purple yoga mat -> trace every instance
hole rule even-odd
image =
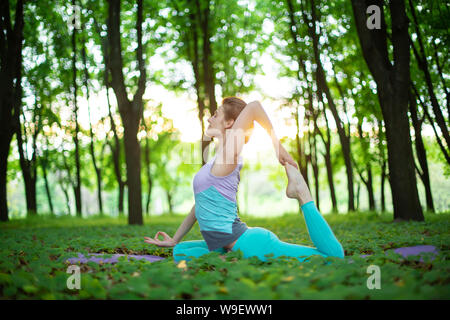
[[[128,258],[128,259],[133,258],[137,260],[143,259],[152,262],[153,262],[165,259],[162,257],[150,255],[136,255],[118,254],[114,254],[109,258],[104,257],[103,258],[104,254],[98,253],[89,253],[87,258],[82,253],[78,253],[78,257],[69,258],[67,261],[72,264],[79,262],[82,263],[86,263],[90,261],[98,263],[102,262],[105,263],[118,263],[118,258],[124,256]]]
[[[419,256],[423,253],[427,254],[428,253],[432,253],[431,260],[434,260],[435,256],[439,254],[439,252],[435,246],[429,245],[418,245],[420,246],[405,247],[390,249],[385,252],[386,255],[388,251],[393,251],[398,254],[399,254],[405,258],[409,256]],[[366,257],[371,255],[369,254],[365,254],[360,256],[365,258]],[[419,261],[423,263],[423,258],[421,257]]]
[[[82,254],[78,252],[78,257],[70,258],[67,261],[72,264],[79,262],[82,263],[86,263],[90,261],[98,263],[102,262],[105,263],[117,263],[119,257],[124,256],[128,258],[133,258],[139,260],[144,259],[150,262],[153,262],[165,259],[162,257],[150,255],[136,255],[118,254],[114,254],[109,258],[104,258],[104,254],[98,253],[89,253],[89,257],[87,258]],[[419,245],[421,246],[403,247],[394,249],[390,249],[385,252],[387,255],[387,252],[392,250],[405,258],[409,256],[419,256],[423,253],[433,253],[431,260],[434,260],[435,256],[440,253],[435,246],[429,245]],[[369,254],[364,254],[359,256],[364,258],[371,255]],[[423,258],[420,256],[420,262],[423,262]],[[352,263],[354,261],[351,259],[348,260]]]

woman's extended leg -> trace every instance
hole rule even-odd
[[[207,245],[205,241],[201,240],[194,240],[190,241],[184,241],[177,244],[173,249],[173,256],[176,263],[182,260],[190,261],[192,259],[188,257],[194,257],[196,258],[201,256],[210,252]],[[221,253],[226,253],[226,251],[223,247],[213,251]]]

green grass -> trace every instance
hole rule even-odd
[[[255,258],[243,259],[238,251],[220,256],[216,251],[188,262],[186,268],[178,268],[172,257],[172,248],[161,248],[143,243],[143,236],[152,236],[161,230],[173,235],[184,218],[183,216],[160,216],[146,218],[144,226],[128,226],[126,218],[93,217],[88,219],[39,217],[0,223],[0,287],[1,299],[450,299],[450,265],[449,261],[450,239],[450,213],[436,215],[426,214],[426,222],[392,222],[392,215],[378,215],[374,213],[355,213],[343,215],[325,215],[326,219],[344,248],[347,257],[343,259],[314,256],[302,263],[293,258],[273,260],[262,262]],[[75,256],[76,252],[86,253],[91,252],[140,254],[149,254],[168,257],[161,261],[150,263],[143,261],[120,261],[116,264],[96,264],[92,262],[81,266],[81,290],[69,290],[65,284],[68,278],[66,258]],[[240,214],[241,219],[249,225],[264,227],[274,232],[282,241],[312,246],[302,215],[292,214],[276,218],[257,218]],[[390,248],[426,244],[435,245],[441,253],[435,260],[420,262],[414,257],[405,260],[393,254],[385,255],[384,251]],[[381,271],[381,289],[369,290],[366,285],[369,275],[366,268],[371,265],[378,265]],[[202,239],[197,223],[183,240]],[[366,260],[358,256],[365,253],[372,253]]]

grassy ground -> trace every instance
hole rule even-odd
[[[262,262],[255,258],[243,259],[238,252],[231,252],[221,256],[214,252],[188,262],[184,268],[173,261],[171,248],[161,248],[143,243],[143,236],[152,236],[161,230],[173,235],[184,218],[183,216],[161,216],[147,218],[144,226],[128,226],[125,218],[121,219],[96,217],[83,220],[71,217],[16,220],[0,224],[0,287],[1,299],[450,299],[450,213],[436,215],[426,214],[426,222],[392,223],[392,215],[378,215],[371,213],[355,213],[344,215],[325,215],[326,219],[344,248],[346,255],[345,259],[314,256],[302,263],[293,258],[274,260]],[[66,285],[68,277],[66,259],[75,256],[77,252],[85,253],[92,252],[164,255],[167,259],[152,263],[141,261],[120,261],[116,264],[96,264],[91,262],[81,266],[81,290],[69,290]],[[274,232],[283,241],[312,246],[303,218],[298,213],[272,219],[241,216],[248,226],[264,227]],[[441,254],[433,261],[427,258],[420,263],[417,257],[403,259],[394,254],[384,254],[386,249],[426,244],[436,246]],[[370,265],[379,265],[381,274],[381,289],[368,290],[367,281],[371,274],[366,271]],[[197,223],[183,240],[202,239]],[[364,260],[359,254],[373,254]],[[326,259],[333,263],[326,264]]]

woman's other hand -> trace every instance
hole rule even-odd
[[[279,148],[278,157],[279,161],[284,167],[287,162],[293,166],[297,169],[298,169],[298,165],[297,164],[292,157],[284,148],[281,144],[279,144]]]
[[[160,231],[158,231],[155,236],[154,238],[146,237],[144,237],[144,242],[156,245],[160,247],[173,247],[177,244],[176,241],[164,232]],[[159,240],[157,236],[162,235],[164,239],[165,240]]]

